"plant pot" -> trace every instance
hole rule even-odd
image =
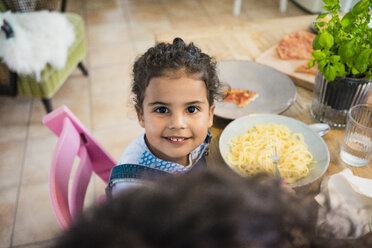
[[[328,123],[331,127],[338,128],[344,128],[346,124],[347,111],[354,105],[362,103],[366,103],[368,96],[372,89],[372,80],[363,78],[363,79],[343,77],[336,77],[335,81],[328,82],[324,77],[322,73],[318,72],[315,78],[315,85],[313,99],[311,109],[311,116],[318,121]]]

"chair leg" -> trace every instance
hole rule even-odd
[[[88,72],[86,68],[84,66],[82,62],[79,62],[78,67],[82,72],[85,76],[88,76]]]
[[[67,0],[62,0],[61,5],[61,12],[65,12],[66,8]]]
[[[43,98],[41,99],[47,113],[49,113],[53,111],[52,103],[51,98]]]
[[[9,75],[10,73],[9,77],[10,77],[9,83],[8,85],[0,83],[0,95],[5,95],[14,97],[16,96],[18,91],[17,86],[18,73],[12,72],[10,70]]]

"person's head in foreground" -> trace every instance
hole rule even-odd
[[[213,58],[203,52],[192,43],[186,44],[181,38],[175,38],[172,43],[160,43],[151,48],[136,60],[133,69],[133,77],[132,92],[139,123],[145,130],[146,143],[152,153],[162,160],[174,162],[183,165],[189,165],[188,157],[190,153],[203,143],[207,136],[208,128],[213,124],[214,101],[219,95],[220,83],[216,70],[216,63]]]
[[[119,247],[173,248],[192,247],[252,247],[256,248],[267,247],[347,247],[341,241],[337,246],[316,237],[314,231],[316,219],[308,201],[301,200],[296,195],[280,188],[280,182],[263,175],[259,175],[249,178],[243,178],[228,171],[223,172],[216,172],[204,170],[197,170],[191,173],[167,177],[147,186],[129,189],[116,198],[87,213],[79,220],[65,233],[61,236],[56,247],[108,247],[112,248]]]

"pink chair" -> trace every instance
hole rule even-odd
[[[82,212],[86,192],[92,173],[96,174],[107,184],[110,174],[112,168],[116,165],[116,161],[101,147],[84,126],[65,105],[46,115],[43,119],[43,124],[59,137],[53,156],[52,161],[49,178],[49,185],[50,197],[54,213],[61,228],[66,229],[77,215]],[[71,171],[74,161],[77,156],[81,158],[77,168],[72,184],[71,192],[69,194],[69,183],[71,175]]]

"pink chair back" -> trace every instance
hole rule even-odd
[[[66,106],[63,106],[46,115],[43,119],[43,124],[59,137],[53,155],[49,177],[49,189],[50,197],[54,213],[61,228],[66,229],[71,223],[74,218],[82,211],[86,192],[92,173],[96,174],[106,183],[108,182],[111,170],[116,165],[116,161],[100,146],[90,133]],[[72,187],[69,195],[69,183],[71,176],[71,172],[76,156],[80,159],[75,175],[72,181]]]

